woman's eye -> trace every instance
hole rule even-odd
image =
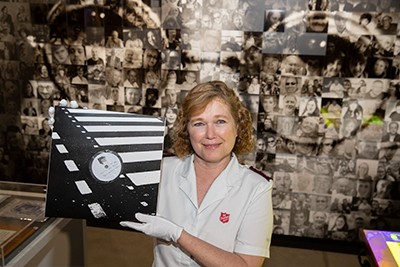
[[[226,123],[226,121],[221,119],[222,120],[217,120],[216,124],[217,123],[218,124],[222,124]]]
[[[200,127],[204,125],[204,123],[200,122],[195,122],[194,124],[193,122],[193,127]]]

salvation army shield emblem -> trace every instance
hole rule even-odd
[[[220,221],[223,223],[228,223],[229,221],[230,214],[229,214],[225,212],[221,212],[220,215]]]

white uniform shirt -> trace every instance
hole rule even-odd
[[[217,178],[212,184],[199,207],[197,203],[196,180],[193,162],[194,156],[187,157],[182,160],[175,157],[169,158],[164,158],[159,193],[157,214],[183,227],[186,231],[195,236],[226,251],[265,257],[269,257],[269,249],[273,223],[272,203],[271,199],[272,183],[260,175],[239,164],[234,154],[228,166]],[[168,266],[199,266],[188,253],[182,250],[174,243],[168,243],[158,239],[154,251],[154,261],[153,266],[159,267]]]

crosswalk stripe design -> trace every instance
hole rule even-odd
[[[52,136],[52,145],[46,199],[46,216],[89,219],[98,219],[108,221],[135,220],[134,215],[138,211],[150,214],[156,212],[156,206],[162,156],[165,124],[164,118],[137,114],[85,109],[75,109],[64,107],[55,107],[55,121]]]

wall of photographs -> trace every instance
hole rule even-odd
[[[400,229],[400,124],[400,2],[395,0],[147,0],[118,0],[66,1],[64,5],[52,0],[4,1],[0,3],[0,180],[45,184],[51,137],[47,122],[49,106],[58,104],[62,98],[78,101],[80,107],[165,116],[168,123],[164,150],[171,152],[171,135],[178,108],[184,95],[198,83],[213,80],[222,80],[235,90],[253,115],[258,150],[240,159],[244,162],[255,166],[275,179],[273,194],[275,234],[353,241],[357,239],[357,228]]]

